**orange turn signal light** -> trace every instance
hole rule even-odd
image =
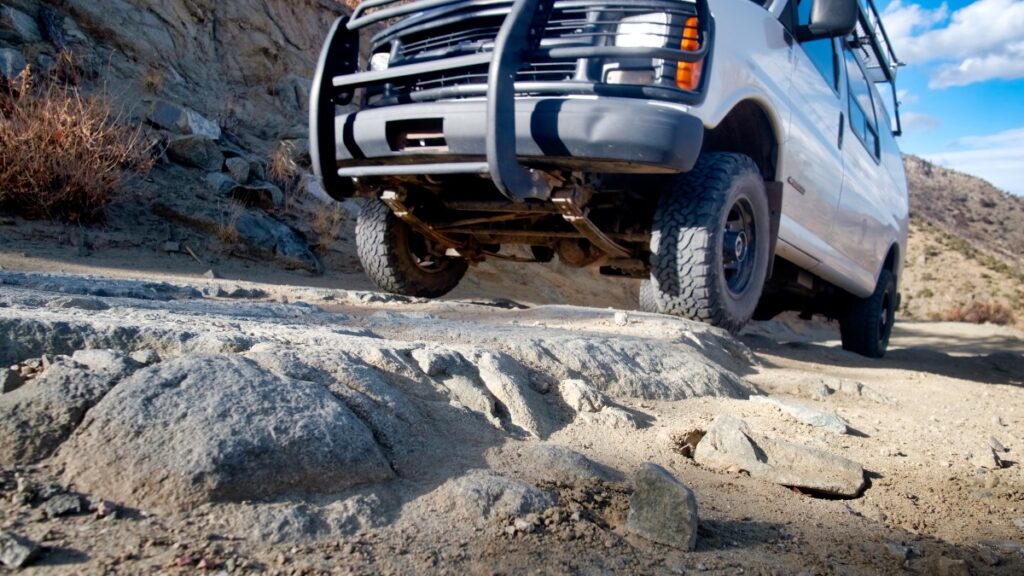
[[[700,83],[703,62],[699,61],[694,63],[686,62],[679,62],[677,66],[676,82],[678,87],[684,90],[692,91],[697,89]],[[691,17],[686,20],[683,31],[683,36],[680,47],[682,51],[694,52],[700,49],[700,34],[698,24],[698,19],[695,17]]]

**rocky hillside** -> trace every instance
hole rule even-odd
[[[968,241],[977,249],[1002,259],[1019,268],[1024,262],[1024,198],[1012,195],[995,187],[983,179],[938,166],[915,156],[907,155],[904,162],[910,191],[912,216],[933,225],[939,230]]]
[[[911,234],[903,286],[905,315],[913,318],[1011,322],[1024,320],[1024,199],[1001,191],[982,179],[937,166],[914,156],[906,156],[905,162],[911,199]]]
[[[6,0],[0,13],[0,41],[9,69],[16,71],[18,60],[46,73],[62,50],[72,54],[85,80],[105,89],[140,120],[149,102],[158,97],[184,104],[246,138],[256,136],[268,139],[300,135],[305,132],[303,112],[316,57],[327,27],[343,10],[337,3],[324,0],[238,0],[226,3],[207,0],[174,0],[159,2],[148,0],[68,0],[53,2],[34,0]]]

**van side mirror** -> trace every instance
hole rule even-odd
[[[852,33],[857,25],[860,7],[857,0],[813,0],[809,25],[800,27],[797,32],[798,40],[804,41],[827,38],[842,37]]]

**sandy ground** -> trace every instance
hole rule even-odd
[[[545,441],[566,446],[626,476],[645,460],[659,463],[692,488],[698,497],[701,520],[697,551],[685,554],[626,534],[623,526],[629,488],[623,483],[558,488],[564,501],[587,512],[592,522],[509,537],[499,523],[484,530],[439,525],[428,504],[408,504],[392,523],[338,540],[297,545],[274,545],[235,539],[217,527],[214,511],[198,510],[181,518],[140,515],[116,522],[84,516],[39,523],[57,552],[32,572],[99,573],[188,572],[174,564],[186,551],[232,561],[230,566],[284,573],[563,573],[878,574],[905,571],[923,574],[1021,574],[1024,564],[1024,334],[1009,328],[945,323],[905,322],[898,324],[889,356],[877,362],[841,351],[834,327],[789,318],[751,326],[742,338],[757,362],[739,375],[761,391],[837,412],[850,423],[854,434],[842,435],[796,423],[768,405],[726,398],[622,402],[651,422],[639,430],[611,430],[587,423],[563,427]],[[850,500],[816,497],[747,476],[710,471],[674,451],[673,435],[706,427],[720,414],[740,415],[757,431],[840,454],[864,465],[870,484],[862,496]],[[368,282],[356,273],[309,277],[232,259],[199,263],[188,257],[109,250],[81,258],[70,248],[23,248],[0,253],[0,266],[9,271],[54,271],[165,280],[204,286],[201,274],[213,266],[222,277],[243,283],[258,278],[273,300],[297,296],[290,285],[369,290]],[[560,289],[529,289],[508,284],[502,267],[482,268],[444,304],[402,304],[401,312],[427,312],[433,317],[486,327],[516,321],[547,331],[643,333],[647,316],[632,313],[630,326],[619,327],[600,314],[567,315],[561,307],[536,306],[526,310],[504,310],[459,304],[479,298],[510,298],[527,305],[557,303],[566,296]],[[515,457],[524,442],[512,440],[487,452],[489,467],[513,475],[522,463]],[[972,465],[968,455],[994,438],[1005,447],[1002,469],[985,471]],[[632,285],[624,284],[621,291],[601,301],[598,286],[585,289],[580,304],[632,308]],[[836,388],[841,380],[854,380],[879,393],[872,398],[840,393],[816,400],[813,392],[822,382]],[[339,304],[329,310],[367,319],[381,308]],[[5,524],[17,523],[17,514],[5,503],[2,511]],[[415,340],[421,336],[396,329],[388,338]],[[44,467],[30,472],[45,480],[53,472]]]

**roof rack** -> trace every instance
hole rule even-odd
[[[896,77],[898,69],[904,65],[896,55],[874,0],[862,0],[866,6],[862,5],[859,17],[859,30],[855,32],[859,44],[870,49],[869,56],[872,60],[865,63],[868,70],[874,76],[873,81],[888,83],[891,88],[896,126],[894,134],[898,136],[902,134],[902,129],[900,115],[900,104],[896,88]],[[880,72],[880,77],[874,74]]]

